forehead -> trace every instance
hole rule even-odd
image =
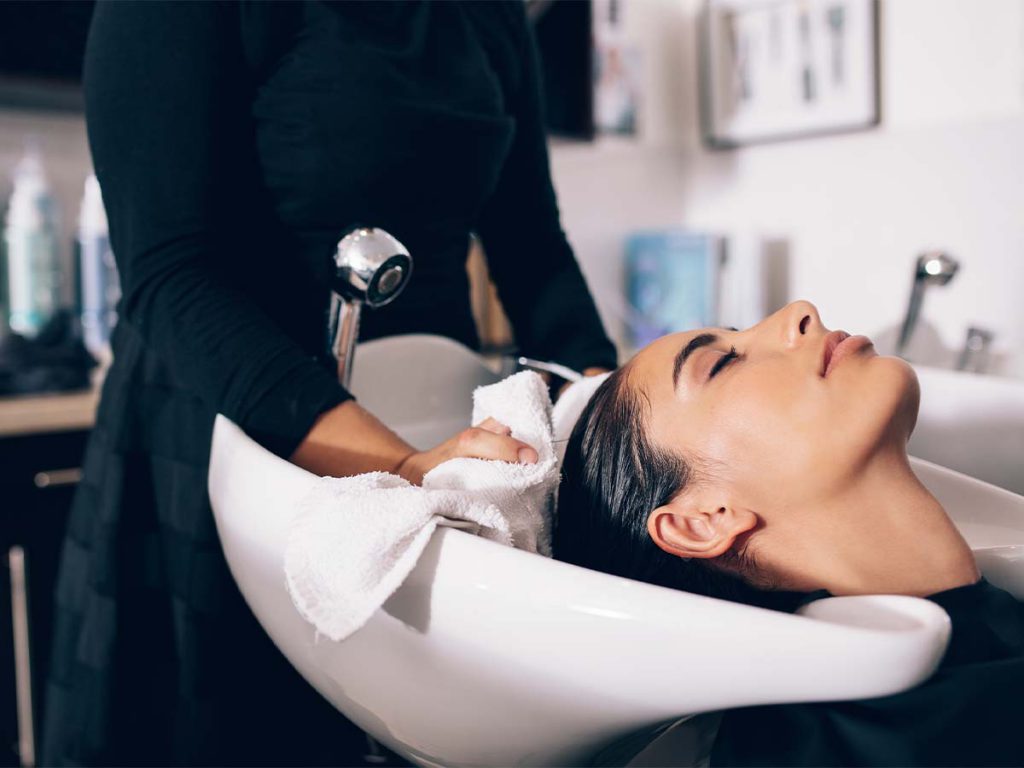
[[[631,378],[634,385],[641,387],[650,399],[662,395],[670,395],[672,391],[672,371],[675,358],[682,348],[692,339],[699,335],[714,331],[706,329],[669,334],[653,341],[637,353],[629,363]]]
[[[667,365],[669,368],[666,375],[670,380],[672,371],[671,369],[674,359],[681,349],[692,339],[699,335],[710,333],[717,334],[718,329],[696,329],[698,330],[679,332],[665,335],[655,340],[639,351],[634,357],[630,364],[638,371],[642,371],[648,376],[653,369]]]

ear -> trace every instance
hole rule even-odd
[[[648,518],[648,533],[659,548],[670,554],[686,558],[715,558],[727,552],[740,535],[753,529],[757,524],[757,515],[749,510],[714,504],[705,504],[685,494],[653,510]]]

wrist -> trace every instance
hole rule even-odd
[[[391,471],[391,473],[399,476],[411,483],[415,484],[419,484],[415,476],[417,473],[414,466],[414,459],[419,453],[414,450],[410,450],[406,455],[401,458]]]

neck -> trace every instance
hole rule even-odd
[[[895,450],[874,457],[842,491],[813,506],[813,510],[787,518],[789,525],[769,526],[761,534],[776,526],[776,535],[763,543],[775,551],[787,553],[786,562],[778,564],[784,588],[803,590],[825,589],[836,595],[873,594],[898,594],[925,596],[975,582],[981,577],[971,551],[937,499],[925,487],[914,474],[904,451]]]

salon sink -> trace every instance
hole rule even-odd
[[[1024,381],[1013,379],[920,366],[916,368],[921,388],[921,403],[918,421],[908,449],[910,454],[1024,495]]]
[[[357,725],[417,765],[435,767],[530,765],[624,764],[665,725],[678,724],[651,747],[666,744],[674,764],[701,764],[714,733],[714,712],[727,708],[768,703],[866,698],[900,692],[926,679],[945,652],[949,619],[933,602],[903,596],[856,596],[815,601],[797,616],[758,609],[617,578],[503,546],[454,529],[438,529],[411,575],[362,629],[339,643],[319,636],[294,607],[284,586],[283,551],[291,520],[317,477],[269,453],[223,416],[218,416],[212,444],[209,490],[220,539],[232,573],[253,612],[278,647],[314,688]],[[469,423],[472,389],[495,378],[471,352],[448,340],[421,336],[384,339],[360,346],[353,390],[412,443],[426,445]],[[915,458],[914,471],[945,505],[966,536],[990,580],[1024,598],[1024,498]],[[931,436],[942,422],[944,392],[925,375],[925,385],[936,397],[921,435]],[[259,670],[254,670],[254,695],[259,695]],[[646,764],[666,764],[654,754]]]

